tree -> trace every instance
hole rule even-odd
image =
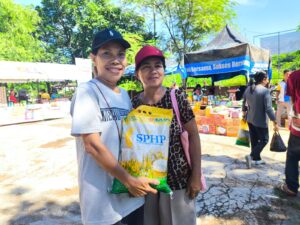
[[[97,31],[106,27],[115,28],[123,34],[136,34],[136,40],[143,42],[147,34],[144,30],[144,18],[133,13],[123,12],[120,7],[117,7],[111,4],[106,0],[42,0],[41,5],[36,8],[41,18],[40,27],[41,39],[48,44],[48,51],[52,53],[55,57],[51,60],[54,61],[63,63],[70,62],[74,62],[75,57],[89,58],[90,50],[92,38]]]
[[[40,19],[36,11],[29,7],[25,7],[15,4],[14,4],[12,0],[0,0],[0,60],[23,61],[42,61],[46,58],[46,54],[43,48],[43,43],[33,34],[35,33],[37,24],[40,20]]]
[[[277,55],[272,57],[272,81],[274,84],[280,82],[283,78],[283,72],[285,69],[296,70],[300,68],[300,50],[297,51],[289,53],[284,53],[279,55],[279,58]],[[278,68],[280,68],[279,72],[278,69]],[[279,66],[278,64],[279,61]]]
[[[137,5],[143,8],[153,9],[157,12],[169,35],[172,44],[172,48],[179,54],[179,60],[181,60],[183,55],[184,54],[189,51],[198,49],[201,45],[201,42],[206,35],[220,30],[227,23],[231,21],[235,14],[232,8],[234,4],[232,1],[228,0],[146,0],[142,1],[138,0],[125,0],[127,5],[135,7]]]

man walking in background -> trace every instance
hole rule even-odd
[[[276,120],[278,126],[282,126],[281,121],[281,117],[284,111],[285,108],[288,116],[291,108],[290,103],[290,97],[286,95],[286,93],[287,81],[290,74],[291,73],[290,70],[284,70],[284,79],[278,84],[278,88],[277,90],[278,92],[276,98],[277,105]]]

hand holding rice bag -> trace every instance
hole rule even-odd
[[[142,105],[132,111],[123,119],[121,149],[121,155],[119,161],[123,168],[125,168],[132,176],[139,177],[146,177],[159,180],[161,184],[154,186],[154,188],[165,193],[171,193],[171,190],[167,183],[167,172],[169,143],[169,129],[173,116],[172,109],[165,109]],[[114,193],[127,193],[128,191],[122,183],[116,179],[114,180],[111,192]]]

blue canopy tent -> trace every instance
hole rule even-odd
[[[124,75],[122,76],[126,77],[130,77],[134,76],[135,72],[135,66],[134,65],[130,65],[126,67],[125,70]]]
[[[165,71],[165,75],[167,75],[180,74],[182,78],[186,78],[187,76],[185,68],[184,68],[179,65],[175,66],[166,67]],[[134,76],[135,72],[135,67],[134,65],[130,65],[126,67],[124,75],[126,77],[130,77]]]
[[[269,51],[249,44],[240,34],[230,29],[227,24],[226,27],[205,47],[197,51],[185,54],[184,58],[184,62],[188,78],[189,77],[211,77],[213,82],[231,78],[240,75],[245,75],[248,81],[250,75],[259,70],[263,70],[267,71],[270,78],[271,78],[271,60]]]

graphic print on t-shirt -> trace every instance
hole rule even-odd
[[[115,107],[111,107],[113,108],[100,108],[101,116],[101,121],[105,121],[120,120],[124,117],[128,115],[129,111],[129,110],[121,108]]]

